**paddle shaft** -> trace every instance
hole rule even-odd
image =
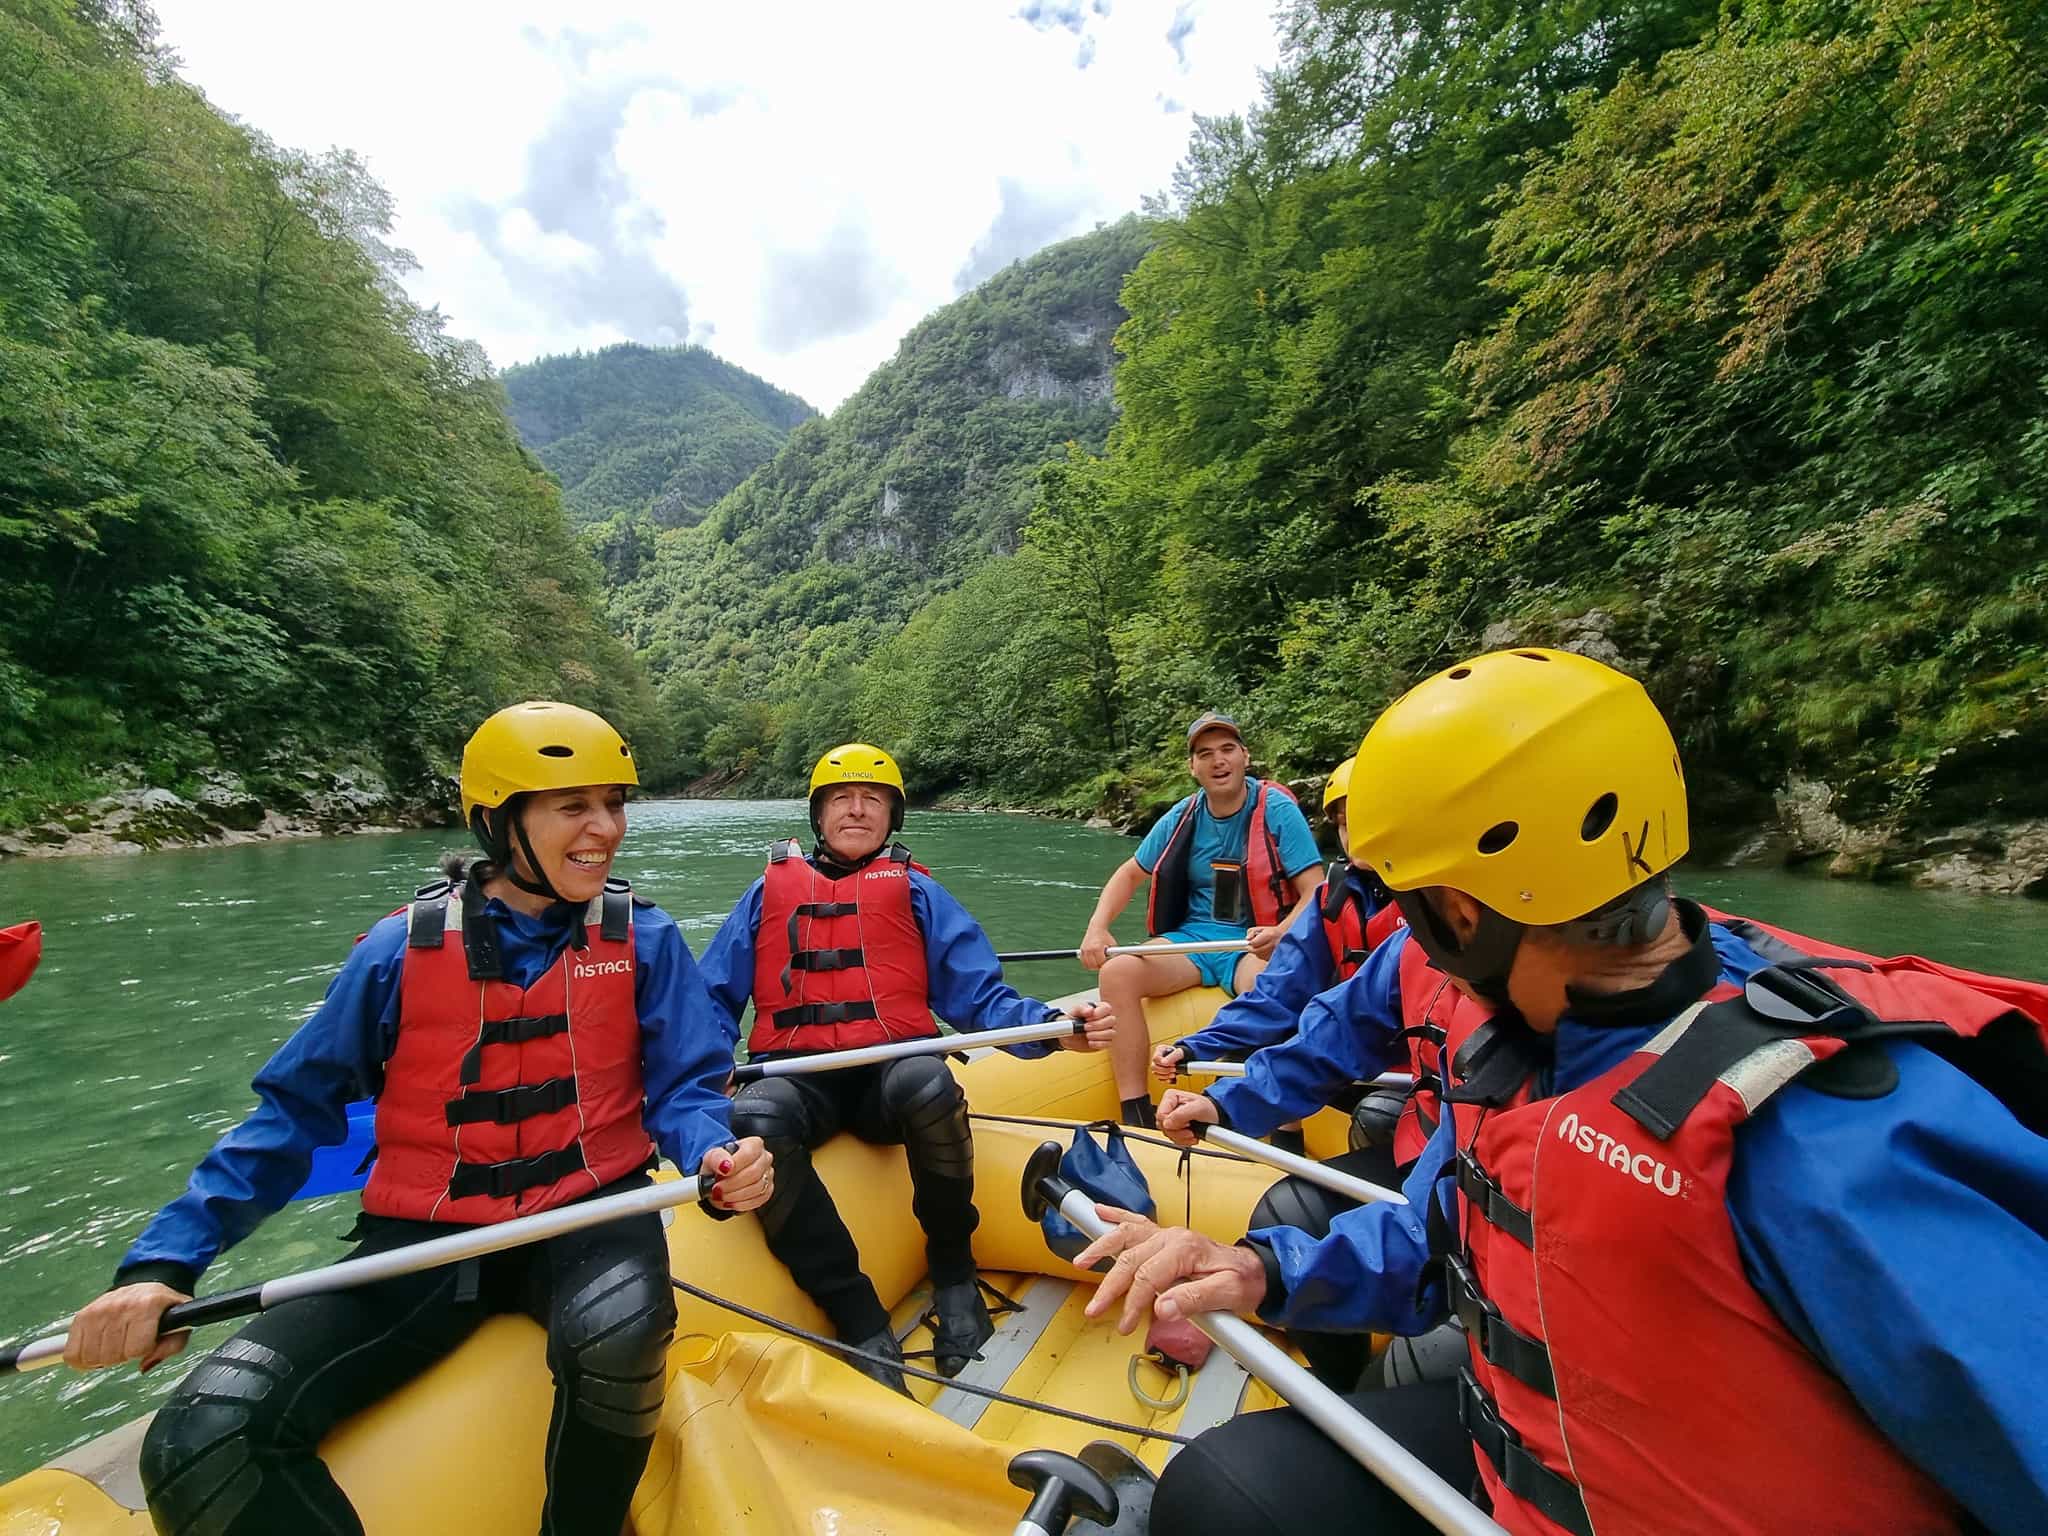
[[[1175,1070],[1180,1073],[1213,1077],[1220,1079],[1232,1079],[1245,1077],[1247,1070],[1247,1063],[1219,1060],[1191,1060],[1180,1063]],[[1414,1074],[1405,1072],[1388,1072],[1377,1075],[1365,1086],[1408,1088],[1415,1084]]]
[[[1188,1126],[1195,1135],[1206,1143],[1266,1164],[1362,1203],[1381,1202],[1402,1205],[1410,1203],[1401,1192],[1360,1179],[1308,1158],[1291,1153],[1219,1126],[1197,1121]]]
[[[949,1053],[970,1048],[996,1047],[1086,1034],[1086,1022],[1062,1016],[1035,1024],[953,1035],[941,1035],[844,1050],[740,1064],[734,1071],[735,1082],[742,1085],[770,1077],[814,1074],[886,1062],[912,1056]]]
[[[1405,1448],[1282,1351],[1250,1323],[1230,1312],[1213,1311],[1194,1315],[1189,1319],[1250,1372],[1268,1385],[1445,1536],[1507,1536],[1500,1527]],[[1060,1212],[1091,1240],[1108,1231],[1108,1224],[1097,1215],[1093,1201],[1082,1191],[1064,1185],[1058,1201]],[[1040,1187],[1053,1194],[1049,1181]]]
[[[589,1227],[686,1204],[700,1198],[700,1179],[690,1176],[485,1226],[462,1229],[441,1237],[274,1279],[262,1284],[180,1303],[165,1310],[159,1322],[160,1335],[252,1315],[300,1297],[344,1290],[504,1251]],[[0,1353],[0,1374],[27,1371],[62,1359],[67,1336],[55,1335]]]
[[[1240,954],[1248,950],[1248,941],[1240,939],[1197,941],[1111,946],[1105,951],[1112,957],[1131,955],[1173,955]],[[995,958],[1002,963],[1079,959],[1081,952],[1078,948],[999,953]]]

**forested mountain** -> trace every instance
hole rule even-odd
[[[1137,220],[1129,219],[1023,260],[914,327],[897,350],[830,418],[800,424],[780,453],[693,526],[663,531],[641,573],[615,596],[614,614],[659,682],[660,698],[684,752],[675,765],[684,776],[712,768],[761,789],[799,783],[817,752],[852,733],[863,716],[856,699],[862,660],[922,604],[998,553],[1013,551],[1034,498],[1038,464],[1071,442],[1099,451],[1111,424],[1112,337],[1124,317],[1116,294],[1151,239]]]
[[[213,110],[158,50],[146,6],[0,2],[0,828],[116,781],[179,787],[218,767],[244,771],[256,790],[314,765],[367,767],[402,783],[445,771],[480,715],[518,696],[553,695],[598,706],[658,746],[650,697],[628,653],[601,622],[599,573],[566,528],[554,484],[515,438],[483,356],[403,297],[387,196],[352,155],[290,152]]]
[[[614,582],[630,580],[652,547],[654,529],[689,525],[779,450],[793,427],[817,414],[808,404],[700,347],[657,348],[624,343],[589,353],[547,357],[501,374],[514,425],[525,443],[562,483],[564,507],[574,526],[602,525],[589,535]]]
[[[1835,842],[1846,865],[1879,871],[1914,830],[2048,811],[2048,6],[2011,0],[1294,0],[1264,100],[1243,117],[1202,121],[1123,296],[1115,432],[1045,470],[1020,543],[927,600],[822,706],[903,754],[920,784],[1093,805],[1110,786],[1168,782],[1179,723],[1202,705],[1239,709],[1267,763],[1318,772],[1353,748],[1366,721],[1408,682],[1483,644],[1568,639],[1642,674],[1682,734],[1703,821],[1762,820],[1786,789],[1865,830]],[[811,463],[848,439],[836,420],[807,430],[705,525],[754,572],[781,571],[767,622],[719,630],[717,584],[678,585],[684,624],[634,623],[667,678],[819,673],[822,634],[849,664],[925,573],[1010,547],[1006,519],[983,541],[880,516],[871,473],[823,519],[784,487],[837,485]],[[714,763],[743,764],[777,733],[818,740],[807,721],[766,710],[712,735]]]

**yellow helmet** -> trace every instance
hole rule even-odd
[[[599,715],[573,705],[551,701],[528,701],[499,710],[479,726],[465,746],[461,767],[460,786],[464,822],[481,835],[475,813],[497,808],[519,793],[600,784],[638,785],[637,769],[629,747],[618,731]]]
[[[1366,776],[1375,792],[1350,801],[1347,820],[1352,853],[1398,893],[1439,885],[1463,892],[1519,925],[1555,925],[1588,916],[1671,867],[1689,848],[1686,788],[1671,731],[1639,682],[1577,654],[1535,648],[1488,653],[1445,670],[1410,689],[1378,718],[1360,746],[1352,772]]]
[[[1333,769],[1328,778],[1324,792],[1322,805],[1326,813],[1333,806],[1347,798],[1353,767],[1356,760],[1355,756],[1348,757]]]
[[[904,780],[897,764],[889,754],[868,743],[852,742],[833,748],[818,760],[810,777],[809,794],[813,825],[817,822],[818,799],[821,792],[835,785],[861,783],[879,784],[895,791],[891,831],[899,830],[902,824],[905,802]]]

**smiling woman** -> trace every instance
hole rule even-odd
[[[189,1296],[209,1262],[284,1204],[305,1178],[314,1148],[338,1141],[348,1100],[374,1094],[376,1158],[363,1193],[360,1256],[645,1186],[657,1149],[707,1181],[712,1215],[756,1208],[772,1193],[771,1163],[759,1139],[733,1140],[724,1084],[732,1063],[732,1036],[671,919],[608,876],[626,827],[625,789],[638,781],[631,748],[605,719],[574,706],[539,700],[497,711],[469,740],[462,763],[462,808],[487,860],[448,873],[362,937],[320,1007],[255,1079],[260,1107],[215,1147],[127,1253],[113,1289],[74,1318],[64,1358],[81,1370],[137,1359],[148,1369],[182,1350],[185,1334],[158,1335],[165,1308]],[[143,1439],[139,1470],[159,1531],[226,1536],[294,1527],[361,1531],[353,1506],[314,1449],[325,1430],[383,1398],[462,1342],[496,1312],[528,1312],[545,1326],[556,1397],[547,1443],[545,1531],[615,1536],[652,1444],[676,1317],[660,1223],[647,1214],[542,1239],[451,1268],[420,1269],[339,1293],[304,1296],[270,1310],[180,1384]]]

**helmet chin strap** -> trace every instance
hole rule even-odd
[[[520,874],[515,861],[508,861],[504,870],[506,877],[520,890],[558,902],[566,900],[548,879],[543,866],[535,851],[524,826],[523,807],[518,810],[507,809],[512,831],[537,879],[531,882]]]
[[[471,828],[492,866],[519,890],[557,902],[566,901],[549,881],[524,827],[523,812],[524,796],[515,794],[500,807],[495,818],[481,807],[475,814]],[[531,881],[521,874],[512,853],[512,841],[514,836],[537,878]]]
[[[1461,944],[1422,890],[1394,891],[1394,900],[1424,952],[1441,971],[1466,983],[1497,1008],[1509,1005],[1508,979],[1526,927],[1479,903],[1479,922],[1472,936]]]

